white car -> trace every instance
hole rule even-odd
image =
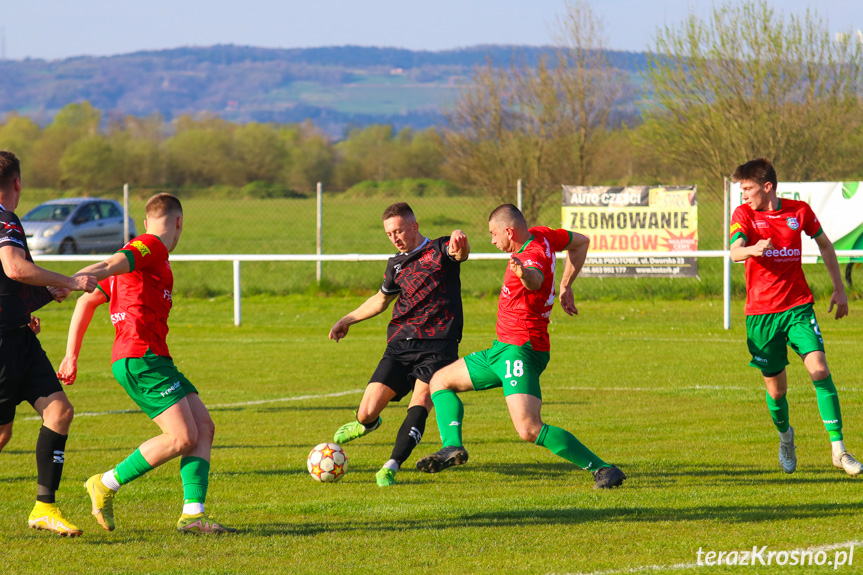
[[[97,198],[63,198],[43,203],[27,213],[21,219],[31,254],[113,253],[125,244],[123,219],[123,212],[120,204],[113,200]],[[129,217],[129,228],[130,238],[136,236],[134,222]]]

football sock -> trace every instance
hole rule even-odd
[[[426,422],[428,415],[428,411],[423,405],[416,405],[408,409],[407,414],[398,432],[395,444],[390,458],[395,461],[400,465],[407,460],[414,448],[418,445],[422,438],[425,428]]]
[[[133,453],[116,466],[114,470],[114,475],[119,485],[124,485],[142,476],[154,468],[146,460],[141,453],[140,449],[136,449]]]
[[[774,424],[780,433],[784,433],[788,431],[789,427],[789,409],[786,395],[784,395],[778,399],[774,399],[770,396],[769,392],[765,392],[767,405],[769,410]]]
[[[789,443],[793,441],[794,434],[789,425],[789,429],[784,432],[779,433],[780,437],[780,441],[784,443]]]
[[[55,493],[59,486],[63,468],[67,435],[62,435],[42,425],[39,433],[35,450],[37,467],[37,501],[45,503],[55,503]]]
[[[392,459],[390,459],[382,466],[383,468],[388,469],[394,472],[395,474],[400,469],[400,465],[396,460]]]
[[[820,414],[826,430],[828,431],[831,441],[843,440],[842,429],[841,412],[837,392],[832,379],[832,375],[828,375],[826,378],[813,382],[816,389],[817,401]]]
[[[101,478],[103,485],[115,491],[119,491],[120,485],[116,477],[115,470],[113,469],[104,473]]]
[[[545,447],[557,455],[569,461],[585,470],[594,470],[600,467],[608,467],[609,465],[583,445],[576,437],[567,431],[560,428],[544,424],[535,442],[538,445]]]
[[[199,457],[183,457],[180,462],[184,496],[184,503],[204,503],[206,498],[210,465],[208,461]]]
[[[463,404],[455,392],[448,390],[440,390],[432,394],[432,399],[436,412],[436,418],[441,437],[442,443],[444,447],[459,447],[463,446],[462,439],[462,422],[464,415],[464,409]]]
[[[843,440],[839,440],[835,441],[831,441],[831,448],[834,455],[838,456],[845,452],[846,450]]]

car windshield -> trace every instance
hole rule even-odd
[[[28,212],[22,219],[22,221],[65,221],[69,216],[75,206],[66,204],[43,204]]]

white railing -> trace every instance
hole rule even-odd
[[[234,325],[241,326],[241,262],[317,262],[318,266],[325,261],[336,262],[387,261],[393,254],[356,254],[349,254],[177,254],[171,255],[171,261],[204,262],[233,262]],[[730,252],[723,250],[700,250],[694,251],[633,252],[589,252],[589,258],[643,258],[648,257],[667,258],[674,257],[703,258],[720,257],[724,259],[723,274],[723,292],[724,306],[723,325],[724,329],[730,329],[731,277],[731,265]],[[111,254],[91,254],[89,255],[46,255],[34,256],[34,261],[73,261],[88,262],[101,261]],[[504,260],[510,257],[509,253],[497,252],[495,253],[471,253],[470,258],[474,260]],[[837,257],[863,257],[863,250],[836,250]],[[802,256],[821,256],[818,252],[804,252]],[[631,278],[620,278],[620,281],[629,281]],[[563,252],[557,256],[563,258]]]

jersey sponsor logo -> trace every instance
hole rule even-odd
[[[797,218],[792,216],[787,218],[786,221],[787,226],[792,230],[796,230],[798,229],[800,224],[799,223],[797,219]]]
[[[126,318],[126,312],[118,312],[110,314],[110,318],[113,325],[115,325],[120,322],[125,320]]]
[[[147,246],[140,240],[135,241],[131,242],[130,246],[136,248],[141,254],[144,257],[150,254],[151,252]]]
[[[172,302],[172,295],[170,291],[166,289],[163,294],[163,299],[165,299],[169,301],[170,302]]]
[[[176,390],[180,388],[180,382],[176,381],[169,389],[163,392],[161,392],[161,397],[166,397],[171,394],[175,392]]]
[[[762,253],[764,257],[801,257],[801,250],[792,248],[783,247],[782,249],[766,250]]]
[[[754,223],[755,228],[760,229],[766,229],[770,227],[769,223],[765,221],[761,220],[756,220]]]
[[[395,264],[393,268],[394,272],[394,275],[397,275],[401,272],[402,264],[398,263],[400,264]]]
[[[7,232],[12,231],[24,235],[24,232],[22,228],[14,222],[2,222],[4,226],[4,231]]]
[[[511,294],[510,290],[505,284],[501,289],[501,296],[509,298]]]

